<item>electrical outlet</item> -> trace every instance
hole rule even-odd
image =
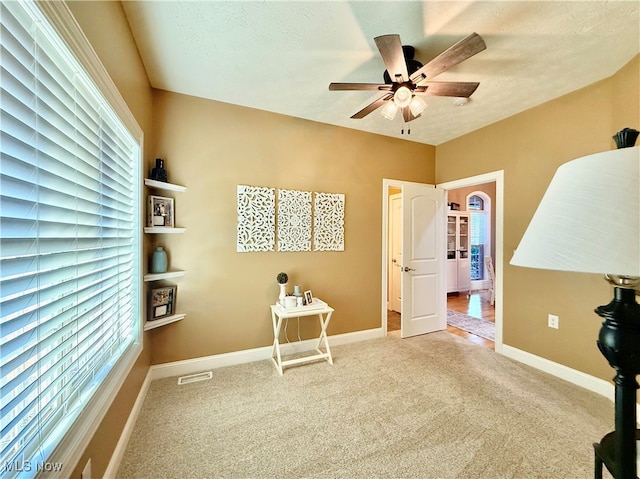
[[[86,464],[82,472],[81,473],[81,479],[91,479],[91,459],[89,459]]]
[[[559,317],[556,315],[549,314],[548,317],[548,327],[558,329],[559,327]]]

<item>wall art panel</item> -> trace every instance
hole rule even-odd
[[[278,195],[277,218],[277,245],[278,251],[311,251],[311,229],[312,223],[311,192],[278,189]]]
[[[237,252],[274,251],[275,239],[275,189],[271,188],[237,185],[237,212],[238,216],[237,231]]]
[[[345,198],[345,194],[315,193],[314,198],[314,251],[344,251],[344,218]]]

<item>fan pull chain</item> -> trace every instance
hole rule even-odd
[[[407,135],[410,135],[411,130],[410,129],[410,124],[405,123],[402,129],[401,130],[401,134],[404,135],[405,126],[407,129]]]

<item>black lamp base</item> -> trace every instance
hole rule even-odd
[[[625,128],[612,137],[615,141],[618,149],[622,148],[633,147],[638,136],[640,132],[636,130],[629,128]]]
[[[604,463],[615,479],[637,479],[636,453],[636,438],[638,434],[636,426],[636,393],[638,386],[636,375],[640,374],[640,305],[636,302],[634,289],[614,286],[614,299],[607,305],[598,307],[595,312],[605,319],[599,333],[598,346],[601,352],[616,371],[615,381],[615,431],[605,436],[600,443],[594,445],[596,456],[596,478],[599,463]]]
[[[594,479],[603,479],[603,465],[607,467],[608,471],[615,477],[616,451],[615,442],[616,440],[615,431],[605,435],[599,443],[594,443],[593,445],[595,453],[595,470]],[[636,441],[640,440],[640,429],[636,429]]]

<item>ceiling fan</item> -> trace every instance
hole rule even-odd
[[[468,98],[478,88],[479,82],[443,82],[431,81],[434,77],[487,48],[484,40],[476,33],[472,33],[424,65],[413,58],[415,50],[412,46],[403,46],[399,35],[393,34],[379,36],[374,39],[386,67],[383,77],[385,84],[359,83],[330,83],[329,91],[371,90],[386,92],[378,98],[358,112],[351,116],[352,119],[360,119],[382,106],[382,115],[392,120],[400,109],[405,123],[419,117],[427,105],[420,97],[424,95]]]

